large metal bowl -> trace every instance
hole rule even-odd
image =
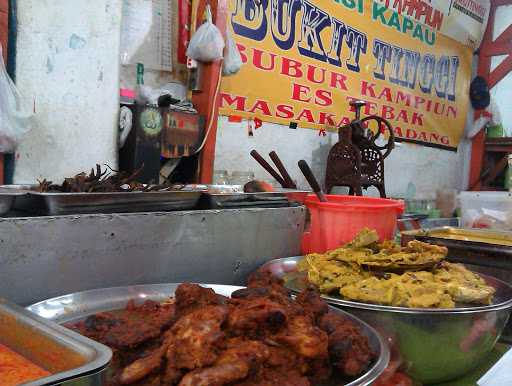
[[[342,308],[369,323],[399,351],[404,364],[404,370],[414,379],[424,384],[439,383],[455,379],[462,376],[480,364],[494,347],[500,337],[509,318],[512,306],[512,286],[490,276],[481,274],[488,284],[496,289],[494,304],[487,306],[446,309],[424,309],[382,306],[349,301],[330,296],[322,295],[328,303]],[[298,291],[305,286],[304,274],[297,273],[297,264],[303,257],[292,257],[274,260],[261,267],[272,272],[277,276],[286,278],[286,286],[294,291]]]
[[[129,300],[133,299],[144,300],[164,301],[173,296],[179,283],[169,284],[141,285],[134,286],[107,288],[80,292],[50,299],[28,306],[28,310],[40,316],[61,324],[79,320],[96,313],[124,308]],[[372,327],[355,317],[339,309],[331,308],[335,312],[341,314],[355,323],[368,338],[371,349],[377,354],[377,359],[370,369],[360,377],[345,384],[345,386],[364,386],[371,385],[383,372],[388,365],[390,356],[388,345]],[[233,291],[243,288],[238,286],[201,284],[205,287],[211,288],[217,293],[229,297]]]

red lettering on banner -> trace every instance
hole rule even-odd
[[[281,74],[284,75],[296,78],[300,78],[303,77],[303,73],[301,69],[302,65],[301,63],[295,60],[284,57],[282,59]]]
[[[331,72],[330,87],[336,89],[345,90],[343,91],[348,91],[348,89],[346,83],[347,78],[345,75],[338,73],[335,72]]]
[[[418,96],[415,96],[415,101],[414,108],[417,109],[426,102],[426,99],[422,97]]]
[[[400,112],[396,118],[396,121],[401,121],[405,123],[409,123],[408,115],[406,110],[400,110]]]
[[[385,87],[382,91],[378,98],[379,99],[385,98],[387,102],[392,102],[392,99],[391,90],[389,87]]]
[[[326,72],[325,68],[318,68],[312,65],[308,65],[307,75],[307,79],[311,82],[313,83],[320,84],[324,83],[326,79]],[[315,74],[316,70],[320,70],[321,74],[321,79],[317,80],[315,78]]]
[[[447,117],[448,118],[450,118],[450,116],[454,119],[458,118],[457,117],[457,108],[452,106],[448,106]]]
[[[310,87],[295,83],[293,84],[292,99],[294,100],[302,102],[310,102],[312,98],[309,96],[309,92],[311,91]],[[304,93],[305,94],[305,98],[303,98]]]
[[[293,106],[281,104],[278,104],[276,108],[276,116],[280,118],[288,119],[292,119],[294,116]]]
[[[403,92],[399,90],[397,92],[396,99],[396,103],[402,103],[406,105],[404,106],[410,107],[411,105],[411,95]]]
[[[438,133],[434,132],[435,133],[431,133],[430,140],[434,139],[435,142],[439,142],[440,141],[440,137]]]
[[[229,106],[232,107],[236,104],[236,110],[241,111],[245,111],[245,104],[247,99],[246,97],[238,96],[233,96],[229,94],[223,93],[221,93],[221,99],[220,106],[223,107]]]
[[[265,52],[261,50],[257,49],[253,49],[254,54],[253,55],[253,63],[256,68],[267,71],[273,71],[275,67],[275,63],[276,55],[272,53],[266,53],[270,56],[271,64],[266,66],[266,68],[263,64],[263,55]]]
[[[394,108],[390,106],[386,106],[386,105],[382,107],[382,117],[387,120],[393,120],[395,119]]]
[[[272,116],[272,114],[269,107],[268,102],[263,100],[257,100],[253,107],[249,111],[250,113],[254,113],[258,111],[267,116]]]
[[[443,136],[442,138],[441,136],[441,143],[445,145],[449,145],[450,143],[450,141],[448,137],[447,136]]]
[[[238,49],[240,53],[243,65],[244,63],[245,65],[248,61],[248,58],[245,52],[246,51],[246,47],[243,45],[238,43],[237,46]]]
[[[296,120],[300,121],[305,120],[302,118],[305,118],[306,121],[310,123],[315,123],[312,112],[308,109],[304,109],[298,116],[296,119]]]
[[[319,105],[320,106],[331,106],[333,103],[332,97],[332,93],[330,91],[324,90],[317,90],[315,94],[316,96],[315,100],[315,104]]]
[[[412,118],[412,124],[417,125],[423,126],[423,114],[415,112],[414,111]]]
[[[396,126],[393,131],[394,131],[395,136],[399,137],[403,137],[403,135],[402,128],[398,126]]]
[[[350,124],[351,123],[351,119],[348,117],[343,117],[339,123],[338,126],[345,126]]]
[[[426,142],[428,141],[426,133],[422,131],[422,133],[421,131],[418,137],[418,140]]]
[[[319,121],[320,124],[325,125],[334,126],[336,125],[334,119],[335,119],[335,115],[331,113],[320,112]]]
[[[416,139],[417,137],[417,132],[415,130],[411,129],[407,129],[406,134],[406,138],[411,139]]]
[[[361,94],[364,96],[368,96],[374,98],[376,98],[376,93],[374,89],[376,86],[376,84],[374,83],[370,83],[366,81],[362,81],[361,86]]]

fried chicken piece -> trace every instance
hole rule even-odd
[[[329,308],[327,304],[321,297],[318,289],[314,286],[309,286],[299,294],[296,298],[296,302],[304,308],[312,316],[315,321],[317,320],[329,311]]]
[[[129,385],[134,383],[144,378],[155,370],[161,366],[163,357],[165,353],[167,348],[164,346],[162,346],[150,354],[134,362],[125,368],[122,372],[119,378],[119,382],[123,385]]]
[[[284,290],[286,290],[284,287],[284,281],[271,273],[267,270],[260,269],[256,271],[249,275],[247,287],[251,288],[264,287],[271,287],[276,285]]]
[[[223,305],[225,302],[225,298],[217,294],[210,288],[205,288],[195,284],[187,283],[182,283],[176,290],[175,295],[176,313],[178,318],[179,318],[205,306],[216,305]]]
[[[176,368],[183,369],[193,369],[208,366],[215,362],[220,351],[219,346],[224,337],[221,327],[228,315],[228,306],[213,306],[204,306],[180,318],[174,325],[171,330],[175,338],[175,350]]]
[[[278,342],[287,345],[294,349],[297,353],[304,357],[312,359],[319,358],[328,358],[328,337],[326,333],[319,328],[313,325],[311,318],[307,316],[296,316],[287,322],[287,329],[273,338]]]
[[[320,328],[328,334],[328,343],[329,353],[332,365],[342,371],[342,373],[348,376],[357,376],[367,369],[374,356],[369,346],[367,337],[361,334],[360,329],[350,321],[331,312],[321,318],[319,324]]]
[[[281,371],[281,369],[271,368],[264,367],[257,373],[241,383],[237,383],[236,386],[307,386],[312,386],[308,379],[308,378],[302,375],[297,370],[291,370]]]
[[[284,326],[286,319],[286,311],[282,306],[265,298],[257,298],[249,300],[233,300],[230,304],[232,305],[228,319],[227,326],[231,333],[235,335],[240,335],[244,334],[253,337],[261,337],[275,332]]]
[[[120,311],[99,313],[88,317],[85,321],[69,326],[73,329],[90,338],[117,349],[127,349],[135,347],[152,339],[159,337],[163,331],[170,326],[175,316],[175,308],[173,304],[161,304],[157,302],[149,300],[140,305],[136,305],[132,299],[127,305],[125,309]]]
[[[181,379],[183,374],[181,370],[177,368],[176,351],[176,343],[173,338],[171,342],[168,347],[165,355],[166,359],[166,363],[162,378],[162,384],[167,386],[171,386],[177,383]]]
[[[260,365],[268,358],[269,354],[267,347],[262,343],[257,341],[246,341],[240,340],[239,344],[229,348],[221,354],[213,366],[208,368],[195,370],[184,376],[178,386],[221,386],[242,380],[248,376],[251,370],[256,369]]]

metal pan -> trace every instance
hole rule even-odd
[[[449,260],[481,266],[512,270],[512,234],[509,232],[489,230],[473,229],[467,229],[452,227],[443,227],[427,230],[407,231],[402,233],[402,242],[405,243],[415,239],[425,242],[438,245],[446,246],[449,251]]]
[[[111,350],[105,346],[71,331],[15,305],[2,300],[0,304],[0,343],[15,351],[37,365],[50,372],[53,375],[23,384],[27,386],[46,386],[50,385],[83,386],[102,386],[107,368],[112,356]]]
[[[206,209],[228,209],[248,207],[286,207],[290,206],[290,202],[297,202],[301,203],[310,192],[291,189],[277,189],[276,191],[270,192],[247,193],[241,192],[217,193],[204,192],[202,197],[200,207]]]
[[[417,381],[425,384],[440,383],[455,379],[465,374],[482,363],[500,338],[509,318],[512,306],[512,286],[490,276],[481,275],[489,284],[496,288],[494,304],[488,306],[468,307],[449,309],[422,309],[384,306],[348,301],[336,296],[321,295],[328,303],[348,311],[370,324],[389,340],[395,343],[407,368],[407,373]],[[301,290],[306,284],[305,274],[297,272],[297,263],[304,257],[300,256],[274,260],[265,264],[262,268],[268,270],[277,276],[285,279],[286,286],[296,292]]]
[[[163,301],[174,295],[179,283],[142,285],[135,286],[100,289],[76,293],[47,300],[31,305],[27,309],[41,316],[61,324],[79,320],[99,312],[124,308],[129,300],[133,299],[143,301],[149,299],[157,301]],[[390,355],[387,345],[374,329],[353,316],[338,309],[332,309],[333,311],[341,314],[355,323],[368,338],[370,346],[377,354],[378,358],[371,368],[361,377],[346,384],[346,386],[362,386],[371,385],[382,373],[388,364]],[[213,289],[217,293],[229,297],[233,291],[243,288],[235,286],[202,284],[202,286]]]
[[[4,185],[0,187],[0,215],[4,215],[8,213],[14,206],[16,200],[26,195],[28,191],[21,189],[21,186],[15,185]]]
[[[201,195],[201,191],[162,191],[160,192],[123,192],[101,193],[47,193],[29,192],[28,195],[30,203],[25,203],[25,209],[35,214],[48,215],[58,215],[104,213],[121,213],[144,212],[166,211],[185,210],[193,209],[197,204]]]

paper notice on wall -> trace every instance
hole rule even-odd
[[[133,65],[137,63],[143,63],[146,69],[162,71],[172,71],[172,7],[169,0],[123,0],[121,35],[121,63],[124,65]]]
[[[419,22],[457,41],[474,49],[478,48],[483,38],[486,28],[489,16],[490,8],[490,0],[427,0],[418,1],[396,0],[374,0],[377,2],[395,10],[400,14],[414,21]]]

